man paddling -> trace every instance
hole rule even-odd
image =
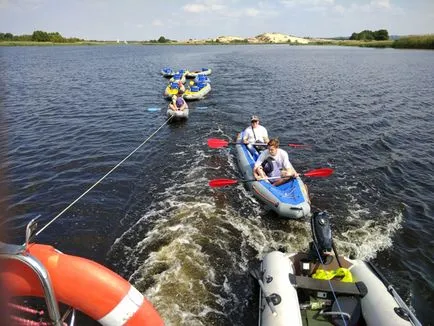
[[[271,139],[267,145],[267,149],[262,152],[256,161],[254,167],[253,171],[256,180],[261,180],[275,177],[279,179],[273,179],[271,183],[273,186],[277,186],[289,181],[291,176],[295,178],[299,176],[290,162],[287,152],[279,148],[279,139]]]
[[[247,146],[250,152],[254,155],[255,153],[255,149],[260,150],[259,146],[254,146],[255,143],[268,143],[269,139],[267,129],[259,124],[259,117],[254,114],[251,118],[251,125],[244,130],[243,135],[243,141]]]

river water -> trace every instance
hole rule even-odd
[[[38,215],[41,228],[141,144],[139,149],[37,237],[37,242],[50,244],[67,253],[83,256],[106,265],[132,282],[156,307],[168,325],[252,325],[257,323],[257,288],[248,273],[266,252],[280,248],[290,251],[307,249],[310,238],[309,221],[283,220],[263,208],[241,184],[218,190],[209,188],[208,181],[217,178],[239,178],[233,149],[209,149],[205,142],[211,137],[231,139],[248,124],[250,115],[258,114],[272,137],[278,136],[282,142],[310,144],[310,149],[287,149],[294,167],[300,172],[322,167],[332,167],[336,172],[327,179],[304,179],[309,186],[313,209],[327,211],[331,217],[333,232],[338,251],[375,262],[424,324],[429,325],[434,314],[434,220],[434,137],[433,133],[434,55],[433,51],[274,45],[182,46],[123,46],[1,47],[1,146],[2,188],[7,194],[0,199],[4,220],[1,227],[11,243],[23,243],[25,223]],[[191,104],[190,117],[186,122],[166,124],[165,111],[167,103],[162,95],[167,81],[158,73],[165,66],[191,69],[212,68],[212,91],[206,99]],[[94,324],[83,317],[82,325]],[[151,112],[147,108],[163,108]]]

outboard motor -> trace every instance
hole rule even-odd
[[[312,217],[311,222],[311,227],[312,231],[313,239],[317,246],[320,251],[326,251],[330,252],[332,249],[332,237],[330,224],[330,220],[326,212],[315,212]]]
[[[311,222],[311,227],[313,240],[310,244],[310,251],[309,256],[314,262],[319,260],[326,264],[330,263],[331,261],[328,254],[325,253],[331,253],[333,246],[333,241],[331,231],[330,220],[328,214],[325,212],[316,212],[312,215]]]

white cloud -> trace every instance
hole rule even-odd
[[[199,13],[204,11],[208,8],[203,4],[188,4],[184,6],[183,5],[183,10],[187,12],[194,13]]]
[[[340,5],[335,5],[337,6],[333,6],[335,7],[333,8],[335,12],[342,14],[345,13],[345,9],[344,7]]]
[[[332,5],[334,4],[334,0],[307,0],[305,1],[300,1],[300,4],[304,4],[318,6],[328,5]]]
[[[321,6],[316,6],[308,8],[307,7],[306,11],[313,12],[325,12],[327,11],[327,7]]]
[[[226,6],[212,1],[207,1],[204,3],[190,3],[183,6],[182,8],[185,12],[194,13],[208,12],[213,11],[213,12],[225,10]]]
[[[4,8],[8,7],[8,0],[0,0],[0,8]]]
[[[380,10],[392,12],[396,14],[402,14],[403,10],[398,7],[394,7],[390,4],[390,0],[373,0],[368,3],[363,4],[351,3],[349,6],[345,7],[342,5],[336,5],[333,7],[333,11],[340,14],[349,13],[368,13],[377,12]]]
[[[284,6],[290,8],[295,6],[297,2],[293,0],[281,0],[280,3]]]
[[[210,10],[213,11],[220,11],[225,9],[226,7],[227,6],[217,4],[213,4],[210,6]]]
[[[161,20],[157,19],[156,19],[152,21],[152,26],[157,26],[155,27],[162,26],[163,26],[163,22]]]
[[[182,8],[185,12],[190,13],[213,13],[213,19],[222,19],[226,18],[231,19],[240,19],[240,17],[255,17],[253,18],[262,17],[260,18],[267,17],[276,16],[279,12],[275,8],[275,4],[270,7],[268,2],[262,2],[257,3],[256,7],[246,7],[248,8],[233,6],[229,8],[218,0],[205,0],[201,3],[192,3],[184,5]],[[238,3],[235,0],[234,3]]]
[[[0,0],[0,8],[14,8],[20,10],[27,10],[27,9],[31,10],[35,10],[39,8],[44,5],[46,1],[44,0],[17,0],[13,1],[5,0]]]
[[[391,8],[390,1],[391,0],[372,0],[370,3],[371,6],[380,8],[384,8],[388,9]]]
[[[260,13],[260,11],[256,9],[252,8],[247,8],[245,12],[246,16],[255,17],[259,15]]]
[[[281,4],[287,7],[292,7],[296,6],[305,7],[309,6],[320,7],[324,6],[333,5],[334,4],[334,0],[280,0]]]

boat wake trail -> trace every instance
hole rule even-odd
[[[183,162],[181,166],[164,171],[164,178],[148,186],[148,190],[136,189],[137,196],[147,198],[134,205],[131,199],[132,208],[121,221],[128,229],[116,240],[108,254],[108,260],[120,274],[126,278],[153,303],[168,325],[255,324],[257,316],[251,314],[257,304],[253,282],[248,272],[264,254],[273,250],[292,252],[306,250],[311,237],[309,220],[300,221],[276,219],[259,204],[243,185],[215,190],[206,186],[210,179],[221,177],[238,177],[238,172],[235,159],[229,149],[214,151],[201,147],[184,145],[171,152],[168,161],[175,157],[177,162]],[[343,216],[336,216],[337,231],[335,237],[338,250],[345,254],[354,254],[358,258],[374,257],[377,251],[391,245],[391,236],[400,224],[401,214],[394,216],[379,210],[380,219],[374,220],[371,213],[357,207],[357,200],[344,210],[348,212],[344,229],[338,225]],[[346,189],[350,197],[354,189]]]

